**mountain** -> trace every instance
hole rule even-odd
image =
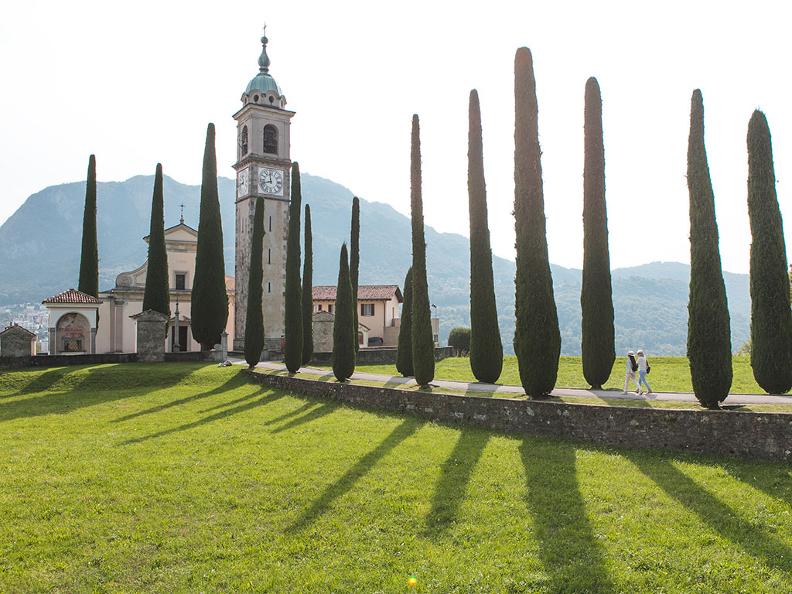
[[[85,182],[49,187],[31,196],[0,228],[0,305],[39,301],[77,283]],[[641,347],[654,354],[681,354],[685,353],[689,266],[677,263],[656,262],[637,267],[614,270],[613,275],[617,351]],[[153,176],[136,176],[126,181],[98,183],[98,222],[101,289],[113,287],[116,274],[136,268],[146,259],[146,245],[141,239],[148,231]],[[410,220],[386,204],[361,200],[361,283],[401,284],[411,259]],[[441,341],[455,325],[468,325],[469,239],[457,234],[440,233],[427,226],[426,233],[430,297],[441,320]],[[337,258],[341,242],[348,239],[352,193],[342,186],[324,178],[302,174],[303,201],[312,205],[315,284],[333,284],[337,276]],[[580,354],[580,302],[581,271],[552,265],[564,354]],[[515,263],[495,256],[493,264],[502,335],[506,351],[512,353]],[[166,225],[177,224],[182,203],[186,223],[197,228],[200,187],[181,184],[166,176],[164,183]],[[735,351],[749,337],[748,275],[725,274],[732,321],[733,347]],[[234,273],[234,209],[235,181],[219,177],[218,184],[222,213],[227,275]]]

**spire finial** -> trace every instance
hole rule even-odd
[[[266,24],[264,24],[263,29],[263,34],[261,38],[262,48],[262,52],[259,58],[258,63],[260,68],[260,72],[268,73],[270,62],[269,58],[266,51],[266,46],[268,42],[268,38],[266,36]]]
[[[184,203],[180,204],[180,224],[184,224]]]

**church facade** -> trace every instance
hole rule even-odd
[[[252,228],[257,196],[263,197],[265,230],[263,245],[263,292],[262,301],[265,335],[265,349],[279,351],[284,333],[285,302],[284,298],[286,253],[291,185],[290,122],[295,113],[286,109],[286,98],[269,72],[270,60],[267,54],[267,35],[261,37],[262,51],[258,61],[259,72],[248,84],[241,98],[242,106],[233,116],[237,123],[236,200],[235,277],[236,281],[233,348],[237,351],[244,351],[244,341]]]

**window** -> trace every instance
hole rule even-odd
[[[375,315],[374,312],[375,304],[367,304],[363,303],[365,304],[361,304],[360,311],[360,315],[369,317]]]
[[[186,273],[175,273],[175,290],[186,290]]]
[[[248,130],[247,126],[243,126],[239,137],[240,157],[245,156],[248,152]]]
[[[271,293],[271,282],[268,281],[268,293]]]
[[[265,125],[263,132],[263,149],[264,153],[274,154],[278,154],[278,132],[275,126],[271,125]]]
[[[269,227],[268,231],[271,232],[272,230],[272,216],[269,216]]]
[[[328,311],[329,313],[333,313],[334,307],[334,305],[332,304],[328,304]]]
[[[271,264],[271,248],[268,248],[268,264]]]
[[[318,312],[322,312],[323,310],[323,306],[322,304],[318,304],[317,306],[317,310]]]

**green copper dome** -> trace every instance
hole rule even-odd
[[[265,72],[260,72],[249,82],[244,93],[248,95],[254,92],[259,92],[264,93],[271,91],[275,93],[280,97],[282,94],[276,82],[272,76]]]
[[[261,37],[262,49],[258,62],[259,68],[259,72],[248,84],[242,99],[244,103],[253,102],[280,108],[284,108],[286,101],[281,90],[274,79],[269,73],[270,60],[267,54],[266,47],[269,39],[265,35]]]

